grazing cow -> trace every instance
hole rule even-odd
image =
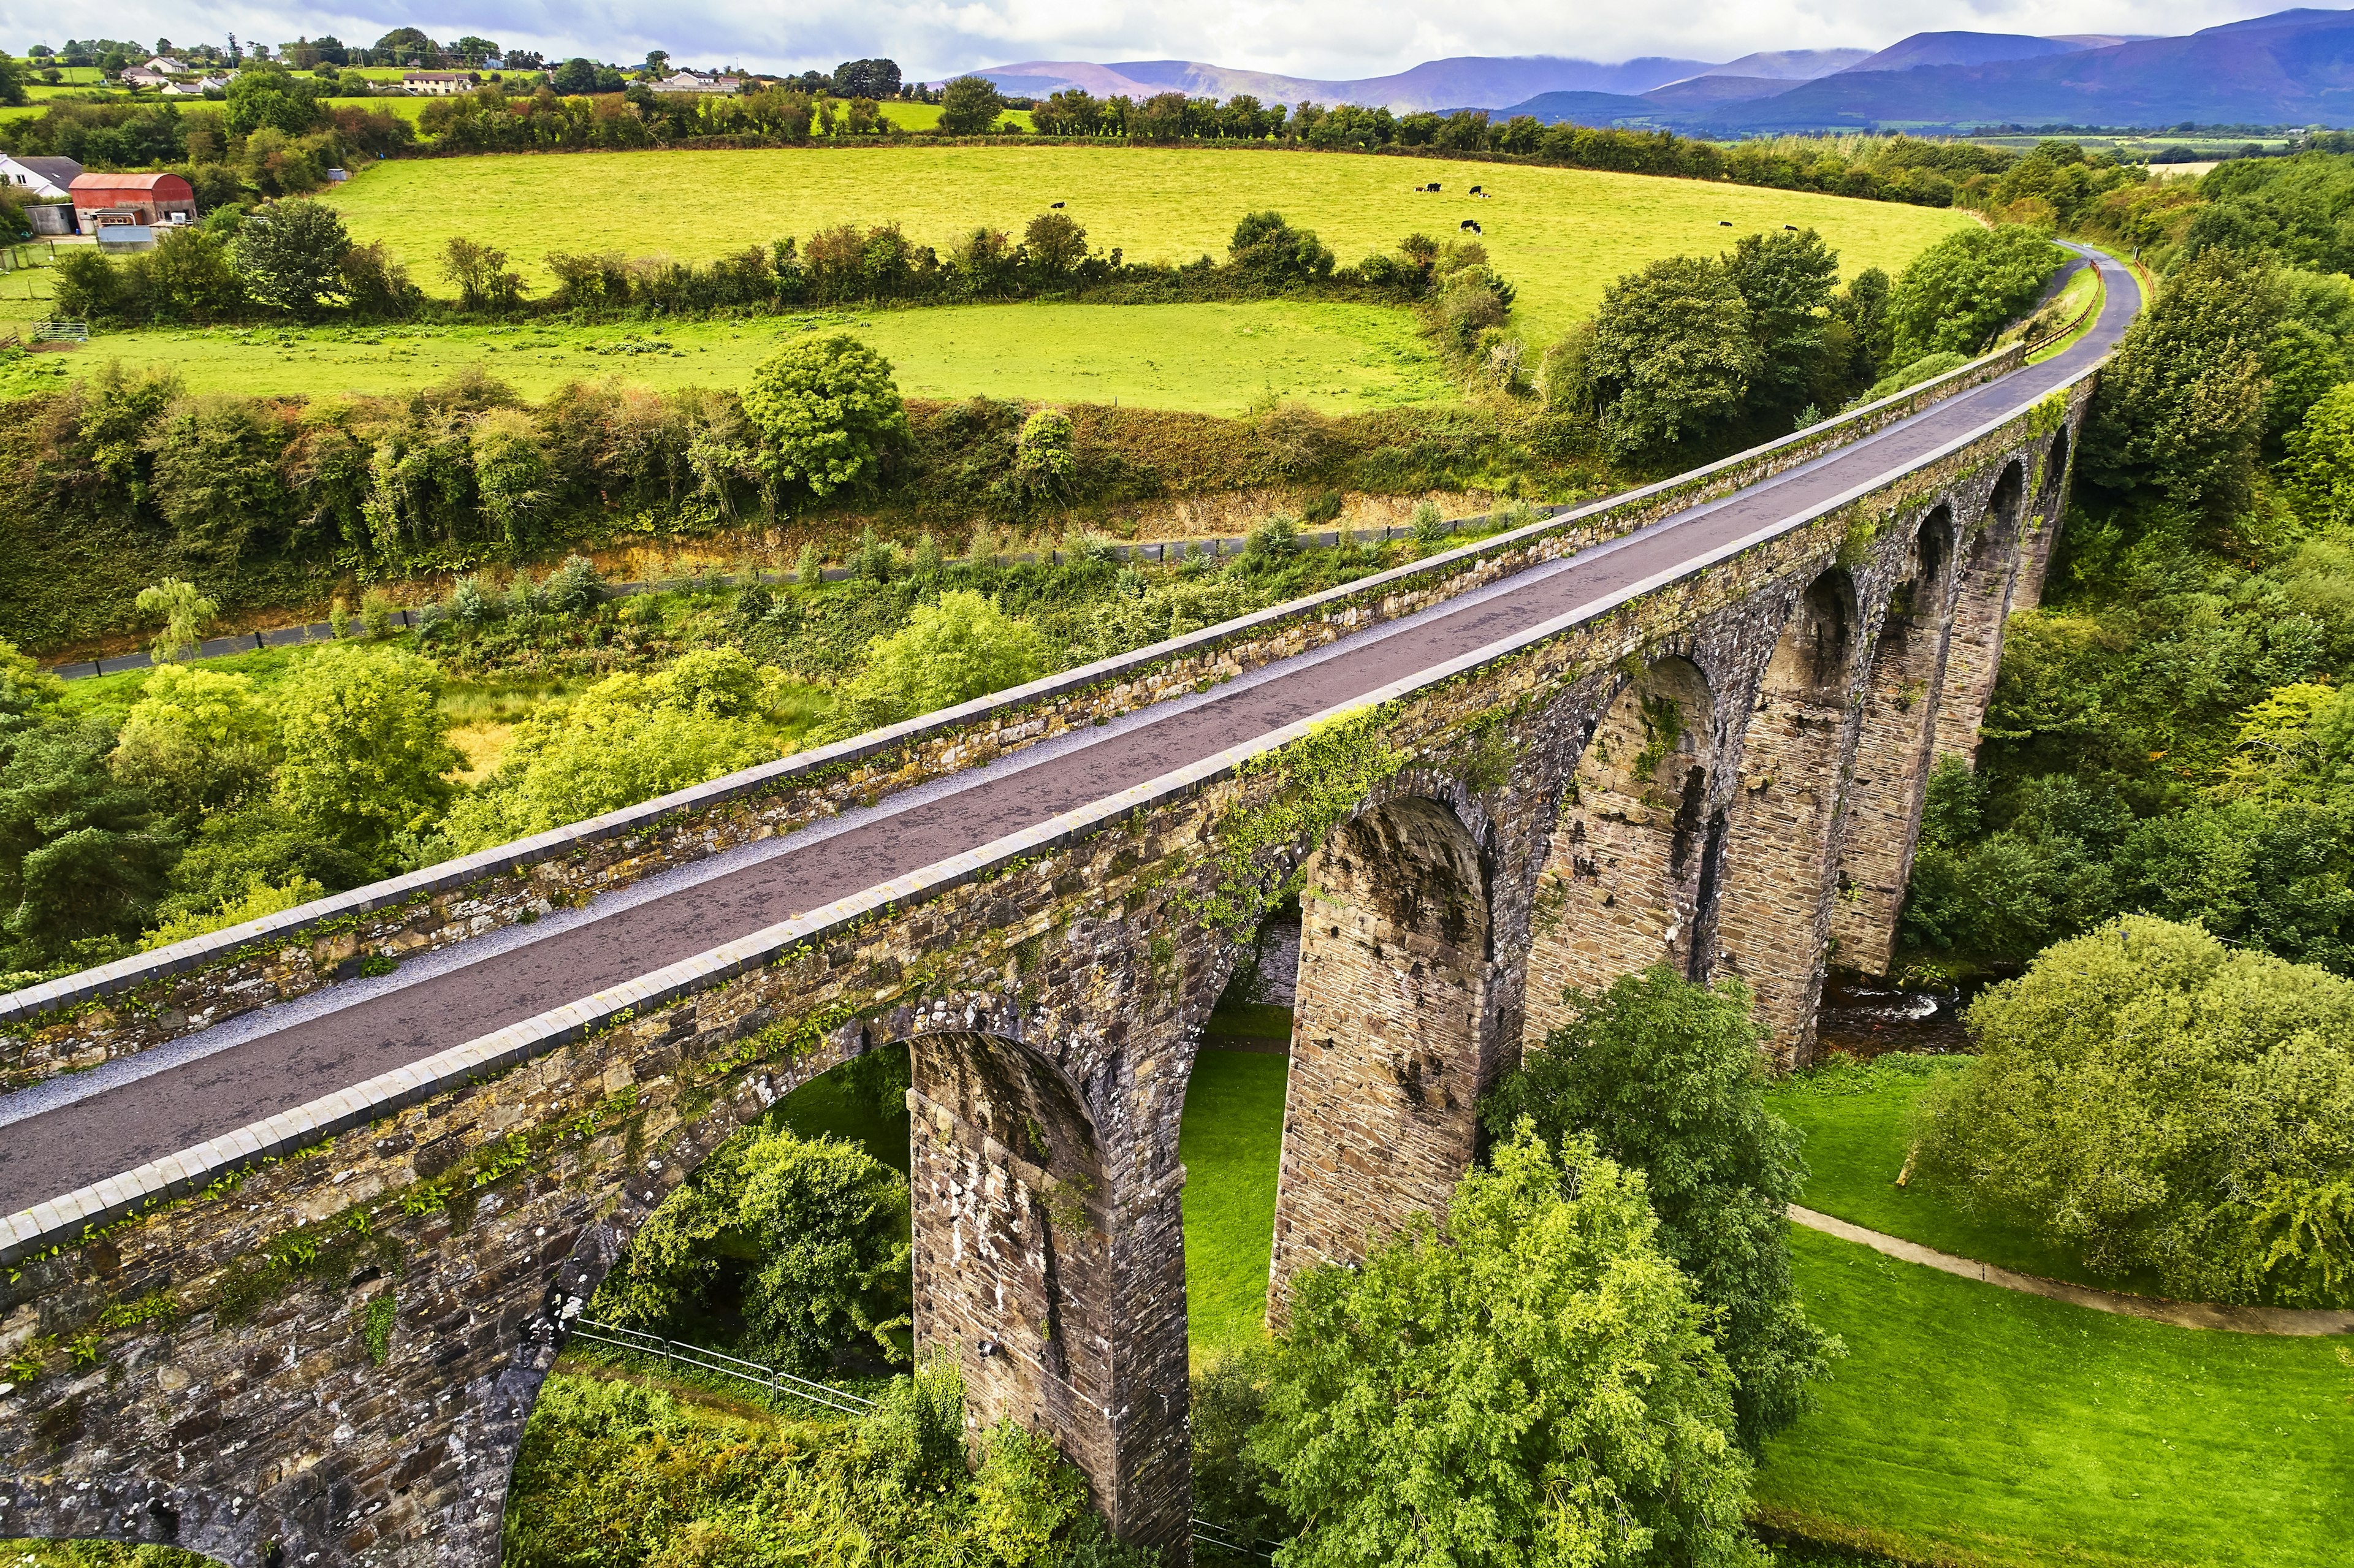
[[[1065,207],[1066,204],[1063,201],[1056,201],[1049,205],[1053,209],[1061,209]]]
[[[1459,230],[1476,233],[1483,233],[1481,227],[1476,220],[1468,218],[1463,220],[1459,226]]]
[[[1786,224],[1783,227],[1786,231],[1797,232],[1797,226],[1790,224]]]
[[[1469,188],[1468,194],[1475,196],[1483,195],[1483,186],[1475,185]]]
[[[1439,193],[1442,185],[1437,182],[1431,182],[1420,187],[1426,193]]]
[[[1720,227],[1734,227],[1732,220],[1720,220]]]

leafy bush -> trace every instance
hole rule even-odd
[[[886,454],[907,438],[907,420],[889,362],[860,341],[844,334],[788,344],[756,369],[743,394],[744,411],[766,439],[759,458],[763,470],[780,483],[799,484],[819,498],[873,477]]]
[[[2128,916],[2044,952],[2022,977],[1988,991],[1967,1017],[1980,1051],[1968,1068],[1925,1091],[1920,1114],[1920,1161],[1978,1198],[2028,1220],[2101,1269],[2155,1268],[2168,1293],[2192,1298],[2317,1307],[2354,1304],[2354,982],[2259,953],[2232,950],[2196,927]]]
[[[170,662],[195,657],[206,629],[218,611],[215,601],[200,593],[191,582],[169,577],[139,593],[134,607],[142,617],[162,619],[164,627],[151,646],[152,655],[157,662]]]
[[[353,244],[336,210],[309,199],[269,203],[248,216],[239,228],[231,249],[246,291],[260,303],[308,321],[345,296],[345,258]]]
[[[838,729],[852,735],[968,701],[1034,680],[1043,670],[1046,648],[1035,627],[1005,615],[993,601],[970,589],[952,589],[932,604],[917,607],[903,630],[869,644],[864,667],[841,689]]]
[[[1974,355],[1984,352],[2005,327],[2028,313],[2066,256],[2045,232],[2014,224],[1988,229],[1972,227],[1939,241],[1916,256],[1894,282],[1888,306],[1895,358],[1902,364],[1938,351]]]
[[[1574,1140],[1556,1157],[1524,1128],[1454,1189],[1443,1241],[1426,1216],[1351,1269],[1318,1266],[1292,1277],[1288,1324],[1275,1343],[1265,1417],[1251,1448],[1276,1473],[1272,1497],[1304,1524],[1285,1559],[1304,1568],[1426,1561],[1566,1563],[1591,1560],[1590,1542],[1644,1540],[1649,1559],[1707,1568],[1766,1561],[1742,1526],[1752,1467],[1733,1436],[1732,1377],[1706,1335],[1709,1316],[1658,1245],[1644,1180]]]
[[[1596,312],[1592,342],[1584,353],[1584,367],[1609,447],[1625,457],[1654,455],[1729,420],[1739,411],[1759,362],[1750,310],[1724,265],[1713,259],[1678,257],[1659,260],[1611,285]]]
[[[255,695],[249,677],[210,669],[165,664],[151,673],[122,725],[109,767],[124,782],[144,792],[165,817],[190,832],[208,814],[237,808],[266,792],[279,757],[277,719]]]
[[[105,763],[114,736],[100,724],[55,722],[18,730],[10,737],[0,769],[0,969],[40,969],[71,954],[94,963],[117,955],[110,944],[137,931],[164,891],[166,875],[178,853],[178,842],[164,828],[145,793],[114,778]]]
[[[294,821],[355,853],[382,874],[398,869],[401,841],[430,831],[452,790],[446,776],[462,761],[444,738],[449,721],[439,705],[441,673],[430,661],[403,650],[333,644],[297,662],[272,695],[284,754],[276,778],[275,799]]]
[[[1807,1384],[1824,1376],[1839,1344],[1808,1323],[1794,1294],[1784,1213],[1805,1187],[1798,1134],[1765,1107],[1766,1032],[1749,1016],[1749,994],[1735,981],[1713,988],[1689,982],[1662,966],[1619,979],[1600,994],[1568,992],[1566,1021],[1493,1089],[1481,1112],[1491,1136],[1503,1139],[1525,1124],[1550,1147],[1572,1137],[1590,1139],[1605,1157],[1644,1174],[1659,1227],[1654,1242],[1691,1279],[1696,1295],[1722,1314],[1712,1334],[1732,1374],[1738,1436],[1751,1455],[1808,1407]]]
[[[690,652],[657,675],[617,674],[598,682],[568,706],[549,705],[517,725],[496,772],[451,810],[442,832],[456,853],[469,853],[642,801],[757,764],[777,755],[760,716],[781,675],[754,667],[739,649]]]
[[[140,949],[152,950],[291,909],[323,896],[325,890],[320,883],[300,876],[281,886],[273,886],[256,876],[241,897],[225,900],[209,913],[172,915],[140,938]]]
[[[1852,400],[1851,406],[1860,407],[1885,398],[1948,373],[1969,362],[1967,356],[1958,352],[1942,351],[1923,355],[1882,377]]]

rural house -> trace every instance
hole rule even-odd
[[[69,191],[73,180],[84,172],[78,161],[64,157],[17,157],[0,152],[0,182],[15,187],[22,194],[36,201],[69,199]]]
[[[706,78],[689,71],[683,71],[653,83],[654,90],[675,93],[735,94],[743,87],[743,78],[726,76]]]
[[[426,95],[447,96],[461,95],[472,90],[478,80],[472,73],[451,71],[405,71],[402,79],[402,86],[410,92]]]
[[[160,87],[167,84],[170,78],[139,66],[127,67],[122,73],[121,79],[125,85],[134,88]]]
[[[191,67],[170,57],[159,56],[149,58],[143,69],[150,74],[167,77],[193,74]]]

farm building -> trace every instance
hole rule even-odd
[[[409,92],[435,96],[450,96],[460,95],[472,91],[478,83],[472,73],[446,71],[409,71],[403,74],[402,84]]]
[[[83,173],[71,181],[69,191],[82,231],[95,233],[108,228],[129,226],[152,228],[193,221],[197,214],[192,187],[185,178],[172,174]]]
[[[652,84],[655,90],[671,93],[736,94],[744,85],[742,78],[730,76],[704,77],[691,71],[682,71]]]

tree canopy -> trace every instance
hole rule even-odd
[[[788,344],[756,368],[741,397],[746,413],[766,439],[761,456],[762,467],[779,482],[798,484],[820,499],[872,476],[887,452],[907,438],[907,412],[888,360],[854,336],[837,334]]]
[[[1524,1127],[1453,1191],[1444,1239],[1426,1216],[1369,1253],[1361,1267],[1304,1269],[1289,1280],[1289,1321],[1275,1341],[1264,1419],[1251,1446],[1274,1473],[1273,1496],[1303,1526],[1284,1554],[1293,1568],[1543,1568],[1655,1562],[1713,1568],[1766,1563],[1742,1523],[1752,1466],[1733,1436],[1732,1378],[1706,1334],[1708,1313],[1659,1245],[1644,1180],[1574,1139],[1554,1154]]]
[[[1572,1137],[1590,1139],[1605,1157],[1642,1173],[1659,1226],[1655,1243],[1691,1279],[1696,1295],[1721,1312],[1712,1332],[1734,1378],[1739,1437],[1753,1454],[1807,1408],[1807,1383],[1824,1375],[1839,1346],[1808,1323],[1793,1292],[1784,1210],[1799,1196],[1806,1176],[1797,1133],[1764,1105],[1766,1031],[1750,1017],[1750,995],[1737,981],[1703,987],[1659,966],[1618,980],[1601,993],[1569,992],[1566,1021],[1495,1088],[1481,1110],[1490,1135],[1501,1139],[1525,1123],[1550,1145]]]

